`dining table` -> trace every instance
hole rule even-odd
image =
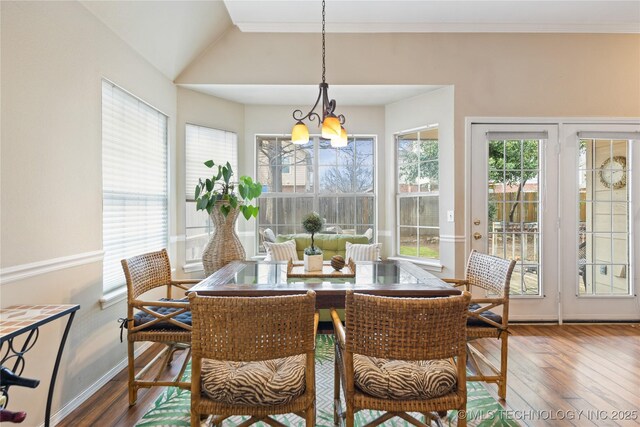
[[[342,276],[337,272],[329,277],[313,277],[313,272],[304,277],[289,277],[288,271],[290,267],[287,262],[243,261],[232,261],[189,289],[186,293],[195,293],[202,296],[222,296],[253,297],[303,294],[310,290],[316,292],[316,309],[344,308],[346,291],[351,290],[359,293],[382,296],[423,298],[444,297],[459,295],[461,291],[414,264],[404,260],[362,261],[355,263],[355,277],[346,274]]]

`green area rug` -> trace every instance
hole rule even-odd
[[[317,402],[316,427],[333,427],[333,385],[334,379],[333,372],[334,364],[333,335],[318,335],[316,350],[316,382]],[[168,387],[158,398],[146,414],[140,419],[136,425],[142,427],[177,426],[190,426],[190,392],[178,388]],[[467,420],[469,426],[485,427],[496,426],[519,426],[517,422],[508,419],[504,419],[500,416],[502,407],[487,391],[482,384],[475,382],[467,382],[468,391]],[[380,413],[376,411],[359,411],[355,417],[355,426],[362,426],[378,417]],[[274,417],[279,421],[288,426],[304,426],[304,420],[292,414]],[[409,423],[396,417],[386,422],[381,426],[390,427],[410,427]],[[249,417],[235,417],[224,421],[224,427],[233,427]],[[457,415],[456,411],[450,411],[448,417],[445,421],[445,425],[453,426],[457,424]],[[190,364],[185,373],[185,379],[190,379]],[[256,423],[257,427],[269,427],[263,423]],[[207,425],[206,420],[202,426]]]

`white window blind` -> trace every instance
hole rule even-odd
[[[237,180],[239,176],[237,166],[237,133],[189,124],[186,124],[186,195],[188,200],[193,200],[195,189],[199,178],[203,178],[210,177],[215,172],[217,172],[217,166],[213,168],[207,168],[203,163],[208,160],[213,160],[216,165],[223,165],[229,162],[233,168],[234,174],[233,179]]]
[[[102,85],[102,164],[103,186],[103,247],[105,253],[103,267],[103,289],[105,293],[126,284],[120,261],[125,258],[165,248],[168,234],[167,135],[167,116],[104,79]]]
[[[185,168],[186,173],[185,186],[186,201],[185,208],[186,228],[185,264],[200,262],[203,251],[213,231],[213,225],[206,211],[197,211],[194,199],[195,188],[200,178],[210,178],[218,170],[216,165],[223,165],[229,162],[234,172],[232,180],[237,180],[239,176],[237,165],[237,134],[230,132],[191,124],[187,124],[185,139],[185,157],[186,161]],[[208,160],[213,160],[216,166],[209,168],[203,164]]]

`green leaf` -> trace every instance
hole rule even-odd
[[[222,169],[222,173],[224,180],[224,182],[228,185],[232,173],[229,163],[226,164],[229,165],[229,167],[223,167]]]
[[[256,218],[257,218],[257,217],[259,213],[259,206],[253,206],[253,217]]]
[[[252,214],[252,210],[250,206],[249,206],[246,205],[241,207],[242,213],[246,220],[248,220],[251,218]]]
[[[212,191],[213,187],[213,183],[210,179],[206,179],[206,187],[207,191]]]
[[[209,197],[206,193],[205,195],[203,195],[201,199],[198,199],[197,206],[197,210],[202,210],[206,209],[209,201]]]
[[[239,183],[238,190],[240,195],[243,199],[247,199],[247,187],[241,183],[240,185]]]
[[[230,206],[234,209],[237,207],[237,203],[238,201],[236,197],[232,196],[230,197],[229,198],[229,202]]]
[[[214,165],[214,164],[213,160],[207,160],[209,161],[205,161],[204,163],[208,168],[212,168]]]
[[[218,181],[222,176],[222,167],[220,166],[218,166],[218,172],[215,178],[214,177],[214,181]]]
[[[196,196],[193,198],[197,200],[200,194],[201,189],[199,185],[197,185],[195,189],[195,195]]]
[[[220,207],[220,211],[223,215],[226,218],[229,213],[231,209],[232,208],[228,205],[223,205],[221,206]]]
[[[257,182],[253,185],[251,193],[250,198],[258,198],[262,193],[262,185],[258,182]]]

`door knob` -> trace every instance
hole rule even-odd
[[[482,236],[479,232],[475,232],[473,235],[474,239],[477,240],[481,238],[482,238]]]
[[[480,225],[481,221],[478,219],[476,219],[473,221],[474,225]]]

